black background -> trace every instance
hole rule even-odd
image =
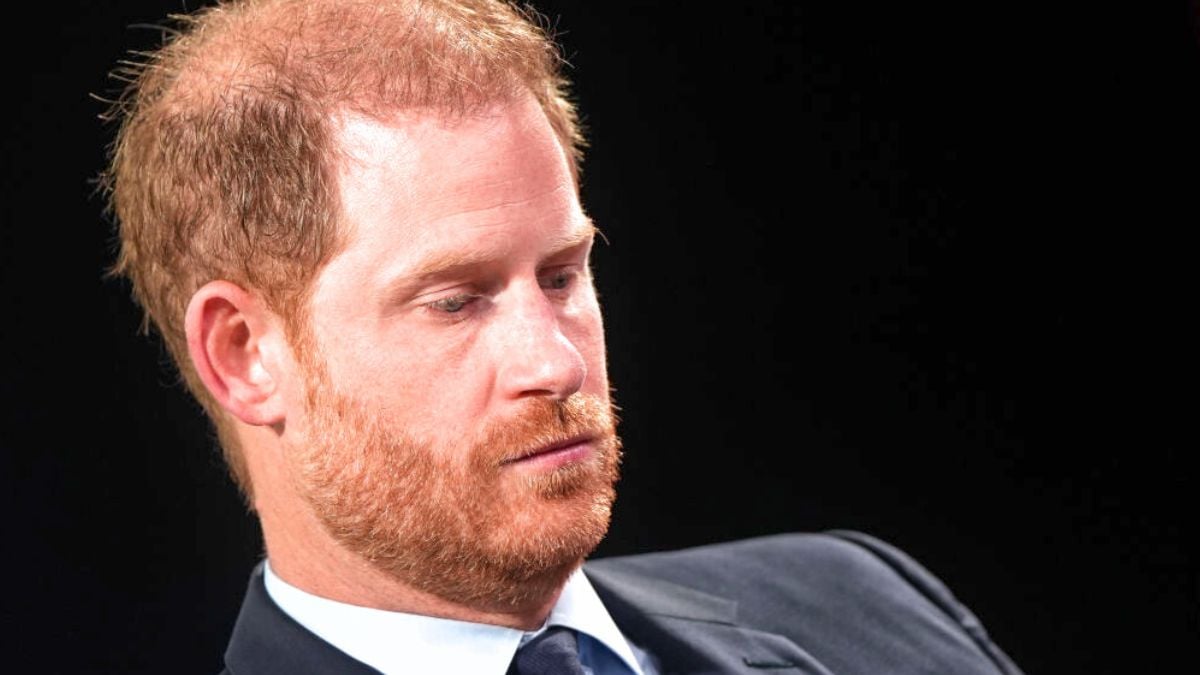
[[[599,555],[656,550],[784,531],[855,527],[885,538],[920,559],[976,611],[999,643],[1030,673],[1164,672],[1194,664],[1200,636],[1200,580],[1194,491],[1194,340],[1184,329],[1195,309],[1193,244],[1200,149],[1200,63],[1194,7],[1185,2],[1066,3],[780,2],[753,0],[702,7],[690,3],[542,2],[539,8],[557,22],[593,144],[585,168],[584,203],[611,241],[594,255],[628,457],[612,530]],[[73,0],[32,6],[32,18],[6,21],[7,93],[0,268],[6,588],[2,605],[7,663],[48,672],[215,672],[259,544],[257,528],[225,478],[204,421],[172,376],[159,342],[135,335],[139,317],[123,284],[101,278],[112,257],[112,231],[92,186],[112,130],[96,118],[118,85],[104,75],[127,50],[153,45],[158,32],[133,27],[184,7],[178,2]]]

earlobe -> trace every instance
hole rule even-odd
[[[266,346],[276,339],[276,329],[269,312],[258,299],[235,284],[225,281],[212,281],[200,288],[192,297],[185,318],[188,350],[192,363],[202,382],[219,405],[236,418],[247,424],[262,426],[279,424],[285,418],[283,399],[267,356]]]

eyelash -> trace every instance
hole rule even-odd
[[[424,308],[439,315],[461,321],[463,310],[484,296],[478,294],[468,293],[460,293],[455,295],[438,299],[424,304]],[[550,283],[543,283],[539,279],[539,285],[546,291],[551,293],[562,294],[569,292],[573,287],[579,275],[579,271],[573,268],[561,267],[552,269],[551,273],[543,276]]]

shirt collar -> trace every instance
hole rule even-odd
[[[557,625],[567,627],[589,636],[602,644],[618,656],[625,665],[636,675],[642,675],[642,670],[628,642],[617,626],[582,570],[578,569],[569,579],[551,612],[543,628]]]
[[[286,613],[311,632],[348,655],[384,673],[420,672],[467,673],[474,674],[505,673],[518,646],[550,626],[561,625],[586,634],[610,649],[637,675],[643,674],[632,650],[582,571],[578,570],[570,577],[542,629],[530,633],[506,627],[382,610],[347,604],[316,596],[292,586],[275,575],[268,562],[264,567],[264,582],[269,596]]]

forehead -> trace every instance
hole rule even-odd
[[[499,255],[528,244],[531,233],[561,239],[592,228],[579,205],[566,154],[540,107],[531,96],[510,102],[497,103],[465,116],[450,116],[428,112],[409,112],[382,119],[344,113],[334,120],[334,139],[339,152],[337,187],[343,222],[344,250],[330,262],[327,272],[351,269],[359,275],[393,276],[449,249],[492,248]]]

